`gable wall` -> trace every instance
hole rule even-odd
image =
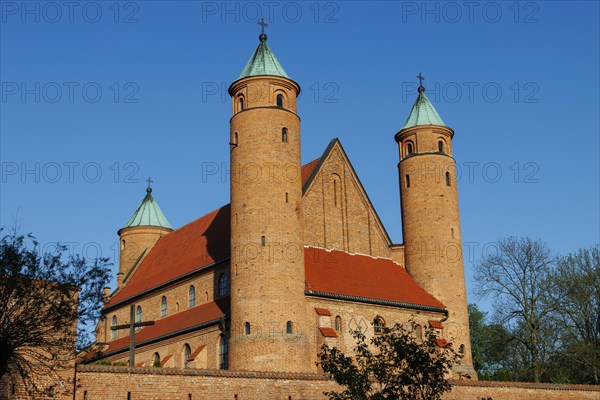
[[[355,176],[339,145],[335,144],[324,161],[303,198],[304,228],[304,239],[305,245],[382,257],[391,257],[390,244],[382,228],[378,222],[375,212],[371,207],[358,180]],[[403,253],[395,252],[395,260],[404,266]]]

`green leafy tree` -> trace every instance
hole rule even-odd
[[[560,333],[560,354],[555,358],[556,366],[553,370],[552,380],[579,383],[600,384],[600,245],[594,247],[581,249],[576,253],[558,258],[557,267],[551,278],[551,292],[558,307],[555,317],[557,329]]]
[[[346,355],[335,347],[323,346],[319,354],[320,360],[317,364],[340,385],[346,389],[340,392],[325,392],[330,400],[382,400],[386,399],[413,400],[439,400],[445,392],[451,391],[451,386],[446,377],[452,366],[462,358],[452,349],[451,345],[446,346],[443,342],[439,342],[435,332],[431,329],[427,329],[422,340],[415,337],[416,325],[415,321],[410,321],[407,328],[397,324],[390,328],[384,327],[381,334],[375,336],[368,341],[365,335],[358,330],[351,332],[356,342],[353,355]]]
[[[76,334],[82,347],[93,338],[87,328],[97,321],[103,300],[102,290],[109,278],[109,265],[106,259],[98,259],[92,262],[78,256],[66,256],[67,247],[58,245],[53,253],[40,254],[38,242],[30,235],[21,235],[14,231],[1,237],[0,244],[0,378],[8,375],[21,379],[30,392],[39,391],[38,382],[53,376],[59,371],[73,364],[76,357]]]

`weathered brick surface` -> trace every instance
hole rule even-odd
[[[322,374],[303,374],[201,370],[192,370],[153,368],[101,367],[79,366],[77,376],[77,385],[76,400],[98,400],[127,399],[129,394],[131,400],[176,400],[189,399],[224,400],[228,399],[251,400],[301,400],[325,400],[323,392],[340,389],[337,385]],[[600,386],[476,382],[454,381],[452,391],[443,398],[447,400],[479,400],[483,397],[491,397],[495,400],[561,400],[565,399],[596,400],[600,398]]]

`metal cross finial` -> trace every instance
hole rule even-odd
[[[268,26],[268,24],[264,22],[264,17],[258,22],[256,23],[260,25],[261,25],[261,33],[264,34],[264,28]]]
[[[148,178],[146,181],[148,184],[148,189],[151,189],[151,183],[155,182],[149,177]]]
[[[418,76],[417,74],[417,78],[418,78],[420,82],[419,86],[423,86],[422,84],[425,79],[425,77],[423,76],[421,72],[419,72]]]

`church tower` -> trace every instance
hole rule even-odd
[[[267,43],[267,35],[263,32],[259,37],[259,45],[239,77],[228,89],[232,99],[232,117],[230,121],[231,205],[231,315],[229,333],[229,367],[233,370],[250,370],[304,372],[311,370],[308,337],[310,330],[304,295],[305,290],[300,149],[300,119],[296,112],[296,100],[300,90],[299,85],[288,76]]]
[[[400,151],[399,174],[403,236],[405,247],[405,262],[407,270],[419,285],[445,304],[449,312],[448,318],[444,323],[444,334],[453,344],[455,349],[463,355],[460,365],[455,366],[455,373],[468,374],[475,380],[477,376],[472,366],[471,350],[460,224],[455,160],[452,156],[452,139],[455,132],[444,123],[425,94],[425,90],[421,81],[417,98],[403,127],[395,136]]]
[[[148,179],[149,184],[146,190],[146,195],[124,227],[118,231],[120,253],[119,272],[117,275],[118,288],[121,288],[128,278],[133,269],[137,266],[143,257],[148,254],[150,250],[161,237],[173,231],[172,228],[153,197],[150,185],[151,180]]]

